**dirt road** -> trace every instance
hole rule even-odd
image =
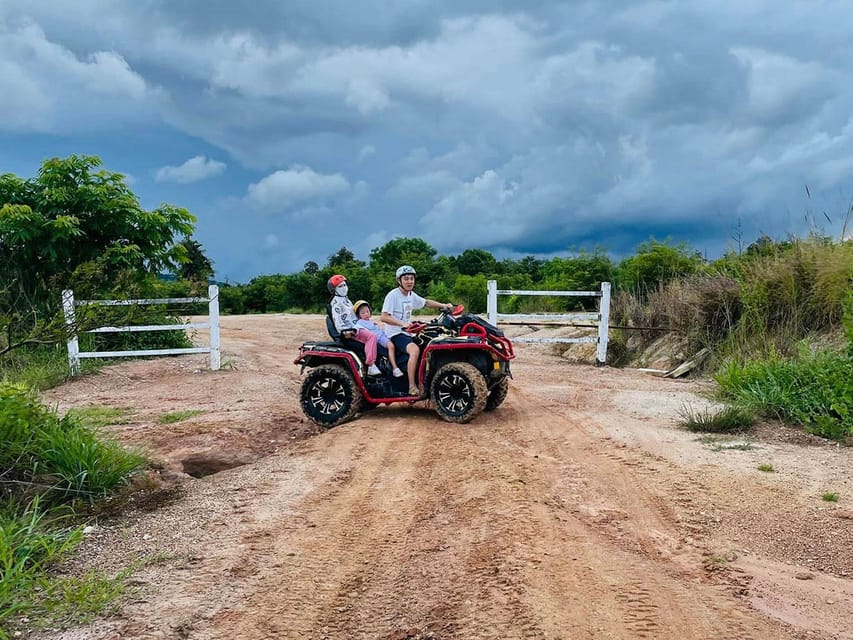
[[[502,407],[463,426],[444,423],[425,404],[385,406],[329,431],[321,431],[303,419],[298,403],[299,369],[291,363],[302,340],[323,337],[319,316],[223,317],[223,371],[206,372],[202,356],[127,362],[54,390],[49,397],[60,406],[107,406],[132,408],[128,423],[111,428],[124,442],[143,446],[164,468],[149,497],[119,517],[104,518],[86,538],[78,564],[113,572],[137,559],[133,593],[117,616],[84,627],[34,638],[353,639],[810,638],[853,638],[853,512],[852,451],[806,437],[792,430],[764,427],[750,440],[701,439],[676,427],[681,404],[703,406],[702,383],[662,380],[632,371],[568,364],[545,346],[519,345],[509,397]],[[176,424],[159,424],[161,414],[181,410],[202,411]],[[823,502],[822,492],[838,493],[838,503]],[[758,471],[759,464],[772,464],[774,472]]]

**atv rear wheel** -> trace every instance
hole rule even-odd
[[[306,376],[301,389],[301,403],[303,411],[315,424],[328,428],[341,424],[352,418],[361,408],[363,397],[351,373],[343,366],[331,364],[314,367]]]
[[[473,365],[465,362],[452,362],[444,365],[435,373],[431,384],[430,395],[438,413],[444,420],[459,423],[467,423],[484,410],[487,401],[488,391],[484,377]]]
[[[508,377],[504,377],[489,391],[485,411],[492,411],[501,405],[506,398],[508,393]]]

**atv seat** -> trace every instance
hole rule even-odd
[[[364,363],[365,359],[365,344],[350,338],[345,338],[337,329],[331,316],[331,305],[327,305],[327,314],[325,319],[327,331],[332,340],[345,348],[354,352]],[[385,365],[378,362],[383,359],[387,361],[388,356],[388,352],[387,348],[377,344],[377,364],[383,369]],[[408,360],[408,354],[398,354],[396,358],[399,366],[405,370],[406,363]]]

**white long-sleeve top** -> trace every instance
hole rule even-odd
[[[357,318],[353,309],[353,304],[348,297],[335,295],[331,301],[331,314],[336,329],[340,332],[347,330],[352,330],[357,331],[359,327],[356,324]]]

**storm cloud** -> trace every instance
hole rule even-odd
[[[36,152],[47,158],[78,143],[84,152],[104,153],[108,168],[134,174],[134,189],[147,201],[168,201],[190,208],[199,218],[197,234],[222,275],[241,280],[268,271],[293,271],[346,245],[363,259],[378,244],[400,235],[422,237],[444,254],[479,247],[504,255],[550,255],[592,245],[627,252],[651,235],[689,242],[710,253],[723,251],[735,226],[746,235],[804,233],[819,219],[831,234],[853,195],[853,72],[850,65],[853,29],[846,7],[834,2],[659,3],[530,2],[256,2],[242,8],[228,2],[116,2],[80,0],[74,12],[59,13],[47,0],[7,0],[0,8],[0,87],[7,98],[0,106],[0,158],[6,170],[32,173]],[[26,159],[11,149],[28,144]]]

